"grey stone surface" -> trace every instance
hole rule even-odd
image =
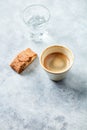
[[[74,0],[73,1],[67,0],[35,0],[37,1],[31,0],[1,0],[0,3],[0,130],[87,130],[87,0]],[[75,59],[73,67],[70,72],[68,76],[63,80],[59,82],[54,82],[50,80],[47,75],[42,69],[39,63],[39,58],[40,54],[45,47],[55,44],[67,45],[70,49],[71,48],[75,56]],[[51,16],[49,24],[49,34],[45,42],[37,43],[31,41],[28,35],[27,28],[24,24],[22,20],[20,15],[22,11],[26,6],[32,4],[42,4],[48,7],[51,13]],[[38,54],[38,58],[20,75],[14,72],[9,66],[9,64],[14,56],[19,52],[28,47],[32,48]]]

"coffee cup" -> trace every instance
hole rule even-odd
[[[59,45],[52,45],[54,46],[50,46],[45,49],[42,53],[40,57],[40,63],[42,67],[47,73],[50,79],[56,81],[62,80],[65,76],[66,78],[66,76],[68,72],[72,66],[74,60],[74,56],[72,52],[68,47]]]

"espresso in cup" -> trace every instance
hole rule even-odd
[[[69,66],[70,62],[67,56],[61,53],[55,52],[56,53],[52,53],[46,56],[44,60],[44,66],[49,70],[55,72],[62,72],[63,71]]]
[[[74,58],[72,51],[68,48],[64,46],[56,45],[52,46],[50,46],[43,51],[40,58],[40,62],[42,67],[47,73],[50,79],[56,81],[63,79],[65,77],[72,66]]]

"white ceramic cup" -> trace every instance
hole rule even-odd
[[[74,59],[74,57],[72,51],[68,48],[64,46],[58,45],[52,45],[54,46],[50,46],[45,49],[42,53],[40,57],[40,63],[42,67],[47,73],[50,79],[56,81],[58,81],[62,79],[66,76],[68,71],[69,71],[72,66]],[[48,69],[44,66],[44,61],[47,55],[48,57],[49,54],[53,54],[51,53],[61,53],[65,55],[66,55],[69,60],[69,64],[66,69],[61,72],[60,72],[56,71],[58,72],[53,72]]]

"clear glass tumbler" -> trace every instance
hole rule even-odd
[[[50,18],[50,13],[47,7],[43,6],[44,5],[40,5],[34,4],[36,5],[31,5],[25,8],[23,12],[23,20],[24,22],[27,26],[29,28],[30,36],[31,37],[33,41],[38,42],[43,40],[43,36],[47,28],[48,22]]]

